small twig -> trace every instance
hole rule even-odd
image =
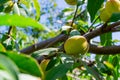
[[[20,0],[18,0],[17,3],[18,5],[20,2]]]
[[[12,26],[10,26],[8,30],[8,34],[7,32],[8,38],[9,38],[12,32]]]
[[[96,29],[91,32],[89,32],[83,35],[83,36],[87,38],[88,41],[93,38],[97,36],[108,32],[112,32],[112,28],[116,27],[120,25],[120,21],[119,21],[117,22],[116,22],[107,26],[106,23],[104,24],[100,27]]]
[[[75,20],[78,9],[79,6],[77,4],[76,8],[73,19],[72,20],[71,26],[73,26],[74,20]]]
[[[89,28],[90,31],[93,27],[94,23],[98,20],[100,16],[98,16],[92,23]]]
[[[85,10],[81,12],[77,15],[76,15],[75,19],[79,17],[80,15],[81,17],[81,15]]]

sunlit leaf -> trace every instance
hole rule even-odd
[[[0,80],[13,80],[13,78],[11,78],[11,76],[8,72],[4,70],[0,70]]]
[[[43,25],[39,23],[31,18],[17,15],[3,14],[5,15],[0,15],[0,21],[1,19],[0,24],[0,26],[6,25],[7,26],[16,26],[25,28],[26,27],[31,26],[31,27],[39,29],[44,30],[44,29]]]
[[[20,0],[20,3],[23,4],[28,8],[30,8],[31,0]]]
[[[42,78],[41,76],[42,80],[46,79],[45,78],[46,74],[47,73],[46,68],[50,60],[49,59],[45,59],[41,61],[43,62],[40,63],[40,69],[42,74]]]
[[[20,74],[19,75],[19,80],[42,80],[40,78],[27,74],[22,74],[24,73]]]
[[[11,77],[12,78],[8,80],[18,80],[18,74],[19,72],[17,67],[13,61],[6,56],[0,53],[0,68],[1,68],[6,71],[8,72]]]
[[[36,12],[36,19],[39,20],[40,16],[40,5],[38,1],[39,0],[31,0],[33,1]]]
[[[114,66],[110,63],[107,61],[102,62],[109,68],[109,69],[114,70]]]
[[[0,42],[0,51],[5,52],[6,50],[2,44]]]

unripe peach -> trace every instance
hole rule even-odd
[[[64,45],[64,47],[66,54],[73,55],[77,55],[86,53],[88,51],[89,47],[88,43],[85,37],[77,35],[75,36],[73,36],[67,39]]]
[[[118,0],[108,0],[105,5],[105,7],[102,11],[100,15],[101,20],[105,22],[109,20],[113,13],[120,13],[120,1]]]

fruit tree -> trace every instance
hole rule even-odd
[[[120,78],[120,61],[119,63],[120,57],[120,41],[119,37],[120,33],[120,0],[0,0],[0,80],[119,80]]]

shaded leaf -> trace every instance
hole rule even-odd
[[[0,5],[2,5],[7,2],[11,0],[0,0]]]
[[[107,46],[111,46],[112,44],[112,33],[110,32],[108,33],[107,33],[100,35],[101,46],[102,45]]]
[[[94,69],[95,68],[90,67],[84,62],[82,60],[82,63],[86,68],[88,72],[89,73],[94,76],[96,80],[101,80],[99,72]]]
[[[31,57],[27,55],[21,54],[17,54],[15,51],[14,53],[12,52],[7,53],[9,52],[5,53],[2,54],[5,54],[13,60],[20,69],[22,72],[31,74],[32,75],[40,77],[41,75],[40,69],[38,64],[35,59],[34,59]]]
[[[110,22],[115,22],[119,20],[120,20],[120,13],[116,13],[112,14],[112,15],[110,19]]]
[[[71,67],[71,64],[69,63],[65,63],[67,64],[61,64],[53,68],[49,71],[48,72],[46,76],[46,79],[44,80],[56,80],[58,78],[65,76],[67,72]]]
[[[112,62],[111,62],[113,65],[115,67],[119,65],[119,60],[117,56],[115,56],[112,60]]]
[[[1,13],[4,9],[4,6],[2,5],[0,5],[0,11]]]
[[[97,12],[101,6],[104,1],[105,0],[88,0],[87,7],[89,13],[91,18],[91,21],[93,21]]]
[[[46,68],[46,72],[47,71],[54,67],[57,62],[59,61],[58,58],[52,58],[48,64]]]

